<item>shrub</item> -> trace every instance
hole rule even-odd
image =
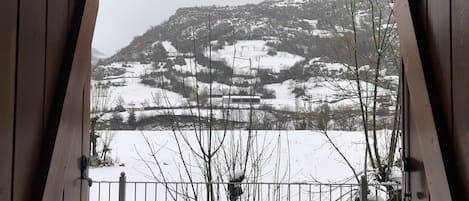
[[[277,55],[277,51],[274,49],[272,48],[268,50],[267,55],[272,56],[276,56]]]
[[[183,56],[176,56],[174,63],[177,65],[181,65],[182,66],[187,64]]]

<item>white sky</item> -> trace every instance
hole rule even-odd
[[[127,45],[134,37],[142,34],[152,26],[160,24],[174,14],[177,8],[186,7],[206,5],[240,5],[250,3],[258,3],[263,0],[100,0],[100,5],[93,43],[93,47],[108,56],[110,56]]]

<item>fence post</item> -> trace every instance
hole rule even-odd
[[[126,179],[125,172],[121,172],[121,174],[119,180],[119,196],[118,200],[121,201],[125,201],[126,195]]]
[[[364,175],[361,176],[360,187],[360,201],[368,201],[368,188],[367,177]]]

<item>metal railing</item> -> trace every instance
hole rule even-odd
[[[125,181],[125,176],[118,181],[95,181],[90,190],[90,201],[205,201],[207,197],[207,189],[212,188],[214,200],[221,201],[340,201],[358,201],[362,197],[364,201],[396,201],[400,200],[400,184],[370,184],[366,185],[354,184],[333,184],[311,183],[283,183],[251,182],[243,183],[221,182],[210,183],[202,182],[139,182]],[[367,188],[365,196],[359,196],[364,185]]]

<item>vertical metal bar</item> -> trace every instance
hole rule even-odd
[[[375,188],[375,198],[377,199],[374,199],[378,201],[378,191],[377,186],[373,187]]]
[[[342,200],[343,195],[343,191],[342,190],[343,186],[341,184],[340,186],[340,200]]]
[[[251,200],[254,201],[257,199],[257,191],[256,193],[257,189],[257,184],[251,184],[252,193],[252,197]]]
[[[298,197],[299,195],[298,201],[301,201],[301,184],[298,184],[298,189],[299,187],[298,192]]]
[[[175,192],[176,196],[175,194],[176,201],[179,199],[177,199],[178,197],[178,185],[176,182],[175,187]]]
[[[111,201],[111,184],[109,181],[108,186],[108,201]]]
[[[126,177],[124,172],[121,172],[121,175],[119,179],[119,195],[118,200],[121,201],[125,201],[126,193]]]
[[[248,200],[255,200],[255,185],[251,184],[247,184],[251,187],[248,188],[252,189],[249,191],[251,192],[250,195],[251,199]]]
[[[134,186],[134,201],[138,200],[136,199],[137,195],[137,184],[135,181]]]
[[[144,200],[147,201],[147,182],[144,183],[144,189],[145,187],[144,192],[145,190],[144,195],[145,196]]]
[[[199,191],[199,186],[198,182],[195,186],[196,191],[195,189],[196,193],[195,191],[196,195],[194,195],[194,197],[198,198],[195,200],[197,201],[199,200],[196,200],[198,199]]]
[[[329,195],[330,199],[328,200],[332,201],[332,186],[333,185],[329,184]]]
[[[98,182],[98,201],[102,200],[101,199],[101,182]]]
[[[262,187],[264,186],[260,186],[260,191],[259,200],[263,200],[263,196],[264,198],[263,193],[263,188]]]
[[[275,193],[277,194],[275,194],[276,198],[277,201],[281,199],[280,198],[281,187],[278,183],[277,185]]]
[[[288,184],[288,192],[287,193],[288,197],[288,201],[290,201],[290,196],[291,186],[292,185]]]
[[[351,183],[350,188],[350,200],[353,200],[353,186]]]
[[[189,188],[189,184],[186,184],[185,189],[187,196],[184,197],[184,200],[186,200],[190,199],[190,192],[191,192]]]
[[[312,199],[312,191],[311,184],[307,185],[309,186],[309,201],[313,200]]]
[[[261,194],[261,190],[262,184],[257,184],[257,196],[259,201],[260,201],[262,197]]]
[[[167,198],[168,191],[167,184],[167,183],[165,183],[165,201],[169,200]]]
[[[360,201],[367,201],[367,191],[368,193],[367,185],[368,185],[366,176],[363,175],[361,178],[360,185]]]
[[[250,197],[250,193],[251,195],[250,190],[250,186],[251,185],[247,184],[247,196],[246,200],[248,201]]]
[[[270,201],[270,190],[271,192],[270,187],[271,184],[268,184],[268,196],[267,194],[268,199],[266,199]]]
[[[318,200],[322,201],[322,184],[319,184],[319,195],[320,199]]]
[[[154,193],[155,201],[157,201],[157,184],[159,183],[154,183],[155,185],[155,192]]]

